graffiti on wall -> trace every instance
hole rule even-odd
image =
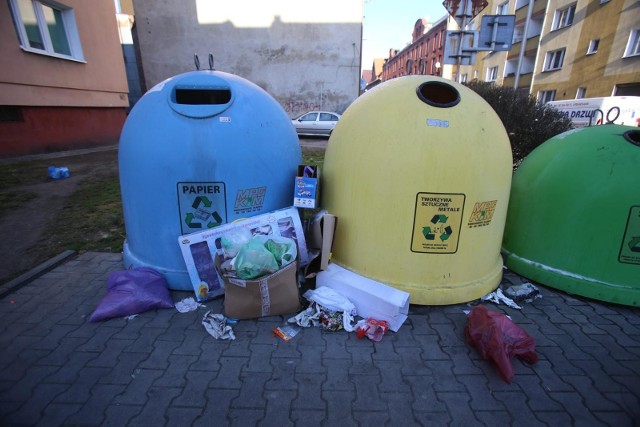
[[[320,104],[317,102],[303,101],[292,99],[286,99],[281,102],[284,109],[289,115],[294,117],[308,111],[316,110],[320,110]]]

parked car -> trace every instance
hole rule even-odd
[[[311,112],[308,112],[292,120],[292,122],[297,131],[298,135],[330,135],[342,115],[334,112],[316,111]]]

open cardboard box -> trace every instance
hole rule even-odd
[[[306,233],[307,247],[311,253],[309,266],[306,270],[306,276],[312,275],[327,268],[331,257],[331,253],[335,232],[337,225],[337,217],[325,211],[321,211],[309,220]]]
[[[274,273],[256,279],[248,280],[225,276],[221,269],[222,257],[216,256],[216,269],[224,285],[225,298],[224,303],[224,315],[230,318],[243,319],[250,319],[268,316],[298,313],[301,309],[300,298],[297,280],[297,261],[292,262]]]

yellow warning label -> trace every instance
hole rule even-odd
[[[485,226],[489,225],[491,221],[494,214],[497,203],[497,199],[492,201],[476,202],[470,216],[468,224],[468,228],[473,228]]]
[[[453,254],[457,251],[464,207],[465,194],[421,193],[417,193],[411,247],[412,252]]]

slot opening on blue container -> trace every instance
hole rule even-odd
[[[214,105],[227,104],[231,99],[231,91],[228,89],[193,89],[175,88],[175,101],[177,104],[190,105]]]

